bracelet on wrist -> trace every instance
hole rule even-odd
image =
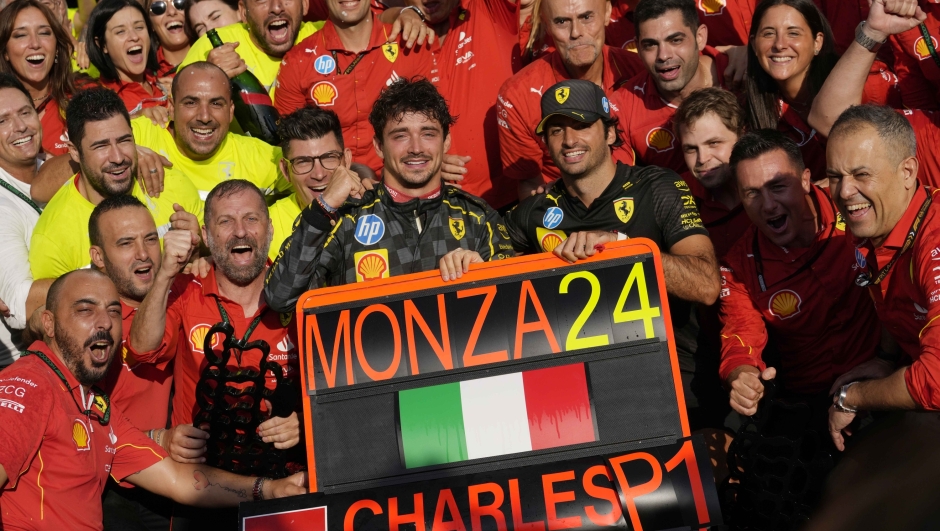
[[[847,393],[849,388],[859,382],[851,382],[841,387],[836,400],[834,404],[837,409],[843,412],[850,413],[857,413],[857,409],[849,406],[845,404]]]
[[[338,208],[335,208],[326,203],[323,199],[321,195],[316,198],[316,201],[323,211],[329,215],[330,217],[334,217],[338,211]]]
[[[264,501],[263,487],[266,479],[265,477],[258,477],[255,481],[253,486],[252,495],[254,501]]]
[[[407,6],[402,9],[402,13],[407,10],[412,10],[416,12],[420,18],[422,22],[427,23],[427,20],[423,12],[416,6]]]

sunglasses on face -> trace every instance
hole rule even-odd
[[[151,3],[150,12],[154,15],[159,16],[165,14],[167,10],[168,4],[165,0],[156,0]],[[173,4],[176,9],[180,11],[184,10],[185,4],[185,0],[173,0]]]

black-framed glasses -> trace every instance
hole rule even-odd
[[[153,15],[158,16],[165,14],[167,10],[168,4],[165,0],[154,0],[150,6],[150,11]],[[183,11],[185,6],[185,0],[173,0],[172,2],[175,8],[180,11]]]
[[[297,174],[306,174],[313,170],[317,160],[319,160],[321,165],[324,169],[329,171],[334,170],[340,165],[343,159],[343,153],[336,151],[331,151],[316,157],[302,156],[288,160],[293,171]]]

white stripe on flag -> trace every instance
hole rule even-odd
[[[528,451],[532,451],[522,374],[516,373],[460,382],[463,419],[469,459],[474,459]]]

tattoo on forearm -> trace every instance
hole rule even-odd
[[[221,483],[212,483],[206,473],[198,469],[193,472],[194,482],[193,486],[198,491],[206,490],[214,486],[218,487],[223,490],[232,494],[241,499],[249,499],[249,495],[247,489],[230,487]]]

